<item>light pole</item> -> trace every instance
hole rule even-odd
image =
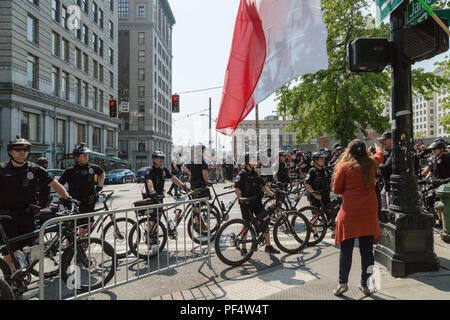
[[[209,149],[211,153],[212,138],[211,140],[211,121],[213,121],[217,123],[217,118],[212,118],[210,113],[209,115],[205,114],[200,114],[200,116],[205,116],[209,117]],[[217,130],[216,132],[216,137],[215,139],[216,145],[215,149],[216,155],[217,158]]]

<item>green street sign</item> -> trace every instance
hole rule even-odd
[[[426,13],[423,6],[422,5],[418,0],[414,0],[408,4],[407,11],[407,23],[409,23],[415,20],[416,18],[421,17],[421,20],[424,12]],[[430,6],[438,0],[423,0]]]
[[[376,0],[376,26],[379,26],[384,19],[401,4],[404,0]]]
[[[447,19],[449,22],[450,24],[450,9],[446,9],[444,10],[434,10],[435,14],[441,18],[442,19]],[[412,22],[411,21],[411,25],[415,25],[419,23],[424,21],[430,17],[430,15],[425,11],[416,19]]]

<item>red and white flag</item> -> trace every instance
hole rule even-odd
[[[216,126],[216,130],[227,135],[232,135],[238,125],[250,112],[256,104],[262,102],[278,89],[293,79],[305,74],[328,68],[328,57],[326,48],[327,32],[322,16],[320,0],[241,0],[236,22],[229,61],[226,72],[219,114]]]

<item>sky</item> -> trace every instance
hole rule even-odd
[[[168,0],[176,20],[173,30],[173,51],[172,90],[173,94],[180,93],[180,114],[173,114],[173,142],[175,146],[201,143],[208,145],[209,120],[208,116],[209,98],[211,98],[213,120],[217,117],[221,100],[222,88],[198,92],[186,93],[184,92],[194,91],[211,88],[222,87],[229,57],[233,32],[240,0]],[[268,115],[275,114],[276,106],[275,93],[259,105],[259,119],[261,120]],[[212,121],[212,131],[213,149],[216,142],[216,134],[219,146],[224,146],[226,150],[231,150],[231,138],[215,132],[215,122]],[[414,64],[413,68],[421,67],[428,71],[432,71],[434,62],[446,58],[444,53],[432,59]],[[253,110],[246,119],[255,120],[255,114]],[[373,6],[370,11],[375,11]]]

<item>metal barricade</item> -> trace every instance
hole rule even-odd
[[[217,278],[218,275],[211,262],[211,208],[207,198],[122,209],[65,216],[50,219],[42,224],[39,235],[39,299],[65,299],[69,300],[84,298],[126,284],[185,265],[199,261],[203,261],[198,270],[200,272],[206,263]],[[197,204],[202,222],[206,215],[207,230],[203,230],[202,223],[195,227],[197,223],[194,217],[194,208]],[[86,236],[73,236],[80,233],[80,219],[89,219],[84,229]],[[117,250],[125,250],[125,255],[119,259]],[[169,216],[174,208],[176,215],[175,222]],[[116,225],[125,221],[124,230]],[[148,249],[143,252],[140,248],[141,244]],[[128,217],[131,210],[135,220]],[[183,224],[182,232],[178,232],[178,228]],[[219,221],[215,221],[217,231]],[[112,228],[112,236],[107,232]],[[191,228],[189,237],[187,227]],[[130,277],[131,271],[136,274]],[[141,243],[141,239],[146,241]]]

